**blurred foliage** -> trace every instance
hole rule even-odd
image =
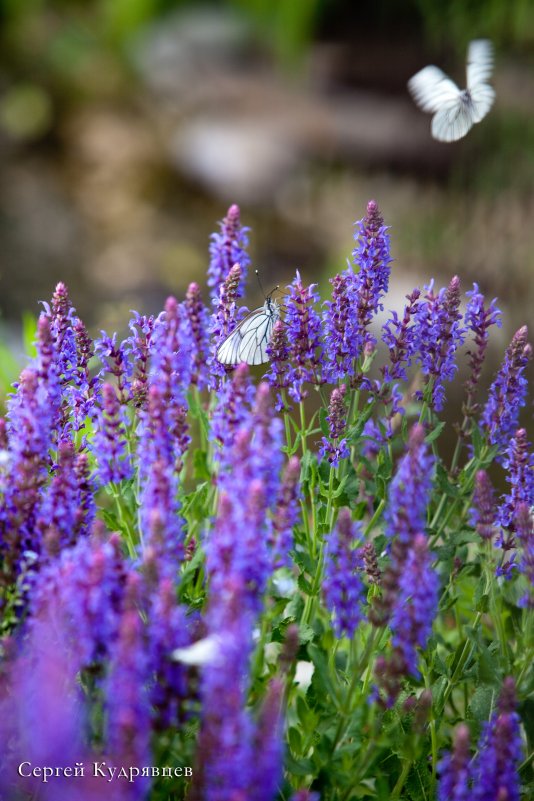
[[[34,358],[37,353],[35,345],[37,329],[37,319],[30,313],[23,313],[22,318],[22,352],[17,352],[5,342],[7,338],[4,331],[0,328],[1,335],[0,340],[0,413],[4,414],[6,397],[11,391],[13,383],[17,380],[22,368],[29,358]]]
[[[457,49],[463,52],[468,42],[475,38],[488,37],[499,47],[519,47],[526,48],[534,44],[534,3],[530,0],[415,0],[415,5],[422,20],[423,30],[430,45],[439,45],[452,42]]]

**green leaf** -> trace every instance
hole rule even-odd
[[[492,711],[497,695],[495,687],[487,685],[481,685],[477,687],[469,705],[469,716],[480,723],[488,720]]]
[[[37,354],[37,350],[35,344],[37,333],[37,320],[30,312],[24,312],[22,319],[22,329],[24,349],[28,356],[34,358]]]
[[[326,438],[330,438],[330,432],[328,423],[327,419],[328,413],[325,408],[321,408],[319,412],[319,422],[321,430],[323,434]]]
[[[335,699],[336,697],[334,686],[332,682],[332,678],[329,673],[326,657],[322,651],[316,646],[311,643],[308,643],[307,648],[308,653],[315,667],[314,676],[313,681],[317,680],[321,685],[331,699]]]
[[[200,449],[196,449],[193,454],[193,477],[198,480],[205,480],[203,481],[211,480],[211,475],[208,464],[208,456],[206,452]]]
[[[433,443],[440,435],[444,428],[446,424],[445,422],[441,422],[426,436],[424,441],[428,444]]]

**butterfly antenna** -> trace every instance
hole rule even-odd
[[[263,295],[265,299],[267,296],[263,287],[260,276],[259,270],[256,269],[255,272],[262,295]]]

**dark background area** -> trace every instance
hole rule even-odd
[[[534,3],[529,0],[438,0],[385,1],[373,4],[334,0],[239,0],[205,3],[170,0],[55,0],[6,0],[1,4],[0,69],[0,307],[4,338],[16,352],[22,312],[38,313],[38,301],[49,298],[58,279],[68,284],[73,302],[92,330],[124,328],[131,308],[155,313],[170,293],[180,296],[193,278],[203,283],[210,235],[232,201],[241,205],[243,223],[251,227],[251,254],[267,285],[289,283],[298,267],[307,281],[318,281],[326,293],[330,276],[344,267],[352,249],[353,222],[363,215],[368,198],[376,198],[391,229],[394,261],[388,308],[401,308],[404,293],[434,277],[441,284],[458,272],[465,291],[475,280],[489,296],[498,295],[507,320],[501,340],[496,336],[494,362],[514,329],[533,321],[534,281]],[[448,146],[431,140],[430,116],[418,111],[407,92],[406,81],[427,63],[436,63],[464,86],[466,49],[471,38],[490,37],[496,48],[495,109],[460,142]],[[260,300],[259,288],[251,283],[248,306]]]

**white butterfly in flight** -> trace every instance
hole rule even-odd
[[[280,318],[280,304],[272,297],[274,290],[266,296],[264,305],[248,314],[226,338],[219,347],[216,354],[217,360],[224,365],[237,365],[244,362],[250,365],[259,365],[269,361],[267,350],[275,324]]]
[[[495,97],[494,89],[487,82],[491,76],[493,64],[493,48],[490,40],[473,40],[469,45],[466,71],[467,75],[467,88],[462,90],[436,66],[427,66],[414,75],[408,83],[408,87],[416,102],[423,111],[434,113],[432,121],[432,135],[437,141],[448,142],[457,141],[467,134],[473,125],[481,121],[492,107]]]

